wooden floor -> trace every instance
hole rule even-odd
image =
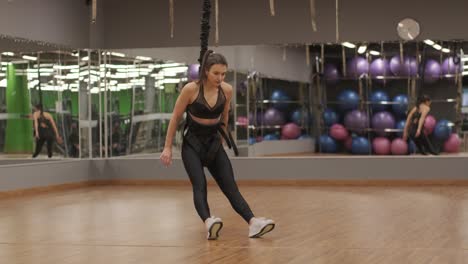
[[[247,234],[247,225],[232,209],[220,191],[214,186],[209,186],[209,199],[213,215],[222,217],[225,224],[218,241],[206,241],[204,226],[194,211],[190,186],[107,186],[86,188],[0,200],[0,263],[94,264],[111,263],[327,263],[393,263],[468,263],[468,187],[311,187],[277,186],[271,187],[241,186],[241,190],[257,215],[271,217],[277,221],[277,228],[262,239],[248,239]]]

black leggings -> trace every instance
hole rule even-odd
[[[52,156],[52,146],[54,139],[55,138],[51,137],[46,138],[40,137],[36,142],[36,147],[35,151],[33,155],[33,158],[37,157],[41,151],[43,146],[46,141],[47,144],[47,149],[48,157],[51,158]]]
[[[415,137],[415,135],[413,135],[410,137],[414,142],[419,151],[424,155],[427,155],[427,152],[434,155],[436,155],[440,154],[436,151],[435,150],[426,134],[423,132],[422,131],[419,137]]]
[[[222,146],[221,146],[216,154],[214,160],[210,161],[206,166],[213,177],[225,195],[236,212],[248,223],[250,219],[254,216],[248,204],[242,196],[234,179],[233,170],[229,159]],[[182,147],[182,158],[184,165],[193,187],[193,197],[196,210],[203,221],[210,217],[210,211],[207,200],[207,185],[205,176],[203,163],[199,154],[184,140]]]

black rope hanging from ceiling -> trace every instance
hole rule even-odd
[[[208,44],[210,29],[211,6],[211,0],[204,0],[203,2],[203,6],[201,22],[201,29],[200,34],[201,48],[199,58],[198,60],[201,66],[203,58],[203,57],[205,53],[208,49]]]

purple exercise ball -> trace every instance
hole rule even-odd
[[[345,117],[345,127],[349,130],[353,131],[354,132],[362,132],[367,128],[369,123],[368,121],[368,117],[366,112],[358,110],[354,110],[352,111],[347,113]]]
[[[395,119],[391,113],[386,111],[381,111],[373,115],[372,120],[372,127],[376,132],[379,135],[384,136],[385,134],[385,129],[394,129],[395,127]]]

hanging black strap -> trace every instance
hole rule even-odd
[[[239,152],[237,147],[235,143],[231,133],[230,133],[229,129],[225,129],[227,130],[227,135],[223,127],[226,126],[224,123],[220,123],[220,125],[218,128],[218,130],[230,149],[233,149],[235,156],[239,156]]]

